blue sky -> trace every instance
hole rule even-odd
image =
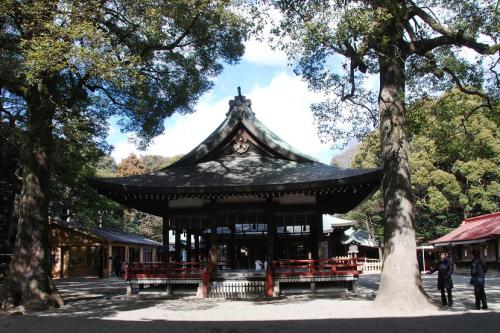
[[[288,66],[286,56],[281,52],[272,50],[265,44],[255,41],[248,41],[246,45],[246,52],[241,62],[235,65],[226,65],[222,74],[215,78],[213,89],[202,97],[196,106],[194,114],[184,115],[176,115],[166,120],[164,133],[153,140],[150,146],[144,151],[139,151],[128,139],[130,134],[120,132],[115,119],[111,124],[108,142],[115,147],[112,155],[118,163],[132,152],[142,155],[147,154],[156,154],[166,156],[170,156],[187,153],[205,138],[223,121],[228,108],[228,101],[236,95],[238,86],[242,87],[242,94],[252,100],[252,108],[258,118],[268,127],[283,139],[300,151],[316,158],[324,163],[329,163],[332,156],[338,152],[331,149],[331,144],[321,143],[317,135],[312,114],[309,108],[310,104],[321,100],[321,95],[309,91],[305,82],[293,74],[292,67]]]

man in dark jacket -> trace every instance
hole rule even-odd
[[[453,270],[451,265],[447,258],[447,254],[443,252],[440,257],[440,261],[436,262],[434,266],[427,274],[431,274],[438,270],[438,276],[437,287],[441,292],[441,300],[443,306],[447,305],[451,307],[453,303],[452,294],[453,282],[451,276]],[[446,299],[445,289],[448,297]]]
[[[482,302],[482,309],[488,309],[487,305],[487,301],[484,289],[485,283],[485,274],[487,271],[487,267],[481,259],[479,250],[475,249],[472,253],[474,257],[471,263],[471,282],[474,286],[475,301],[476,309],[479,310]]]

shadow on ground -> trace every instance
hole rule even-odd
[[[0,319],[2,332],[49,333],[69,332],[73,333],[88,332],[97,332],[101,333],[112,332],[129,333],[148,332],[166,332],[173,333],[177,332],[218,333],[287,332],[333,332],[341,330],[345,332],[368,332],[372,333],[385,332],[447,332],[451,330],[455,333],[467,332],[498,332],[500,313],[489,312],[489,313],[466,314],[445,316],[385,318],[344,319],[304,320],[290,321],[206,321],[202,322],[184,321],[125,321],[90,319],[63,317],[44,317],[26,316],[19,318],[12,317]],[[22,319],[22,325],[17,321]]]

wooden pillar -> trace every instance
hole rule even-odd
[[[158,258],[157,254],[158,248],[155,248],[155,247],[151,249],[152,253],[152,262],[158,262]]]
[[[273,220],[272,222],[268,222],[267,227],[267,256],[271,261],[276,259],[275,242],[276,244],[276,226]]]
[[[163,217],[162,232],[163,239],[162,258],[161,258],[164,263],[165,261],[165,263],[169,261],[169,239],[170,223],[170,219],[169,217],[166,213]]]
[[[111,243],[108,243],[107,247],[108,251],[107,252],[107,256],[106,261],[107,259],[107,265],[106,265],[108,273],[107,276],[110,277],[112,276],[113,269],[112,268],[113,261],[112,254],[112,247]]]
[[[65,261],[65,257],[67,249],[68,248],[62,247],[61,247],[60,266],[60,278],[64,278],[65,276],[65,270],[67,270],[67,262]],[[103,260],[107,260],[108,259],[103,258]],[[108,261],[104,261],[105,264]]]
[[[144,247],[141,246],[140,248],[140,252],[139,257],[140,255],[139,262],[140,263],[144,263]]]
[[[181,261],[181,229],[177,226],[175,226],[175,251],[174,260],[177,261]]]
[[[319,243],[322,238],[323,229],[322,224],[322,214],[320,209],[317,209],[315,216],[309,224],[310,226],[310,235],[311,243],[310,241],[311,248],[310,246],[311,255],[312,259],[319,259]]]
[[[195,257],[195,261],[199,261],[200,259],[200,236],[199,232],[195,232],[194,235],[194,245]]]
[[[129,261],[129,246],[125,246],[125,250],[124,261],[128,263]]]
[[[289,241],[290,243],[290,238],[294,239],[291,237],[289,237],[288,232],[287,225],[285,221],[284,226],[284,239],[283,243],[285,248],[285,255],[286,259],[290,259],[291,255],[290,246]]]
[[[186,259],[188,262],[191,261],[191,256],[192,252],[191,245],[191,231],[190,229],[186,229]]]
[[[210,247],[214,245],[217,247],[218,243],[217,238],[217,213],[216,200],[212,199],[210,203],[211,218],[210,225],[211,230],[210,237]]]
[[[276,241],[276,230],[277,226],[274,217],[272,203],[271,199],[268,199],[265,214],[267,229],[267,255],[265,259],[268,259],[272,261],[276,259],[276,249],[275,245]]]
[[[210,210],[211,214],[210,227],[211,230],[210,235],[210,244],[208,250],[208,258],[215,266],[215,270],[217,270],[217,262],[220,260],[218,248],[217,229],[217,211],[216,200],[212,199],[210,203]]]
[[[235,224],[232,224],[229,226],[230,230],[230,235],[229,250],[230,266],[232,269],[236,269],[236,265],[235,248]]]

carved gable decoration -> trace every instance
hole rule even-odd
[[[245,135],[239,134],[236,136],[235,137],[233,147],[235,151],[241,154],[245,153],[249,149],[250,145],[247,141],[248,141],[248,139]]]

